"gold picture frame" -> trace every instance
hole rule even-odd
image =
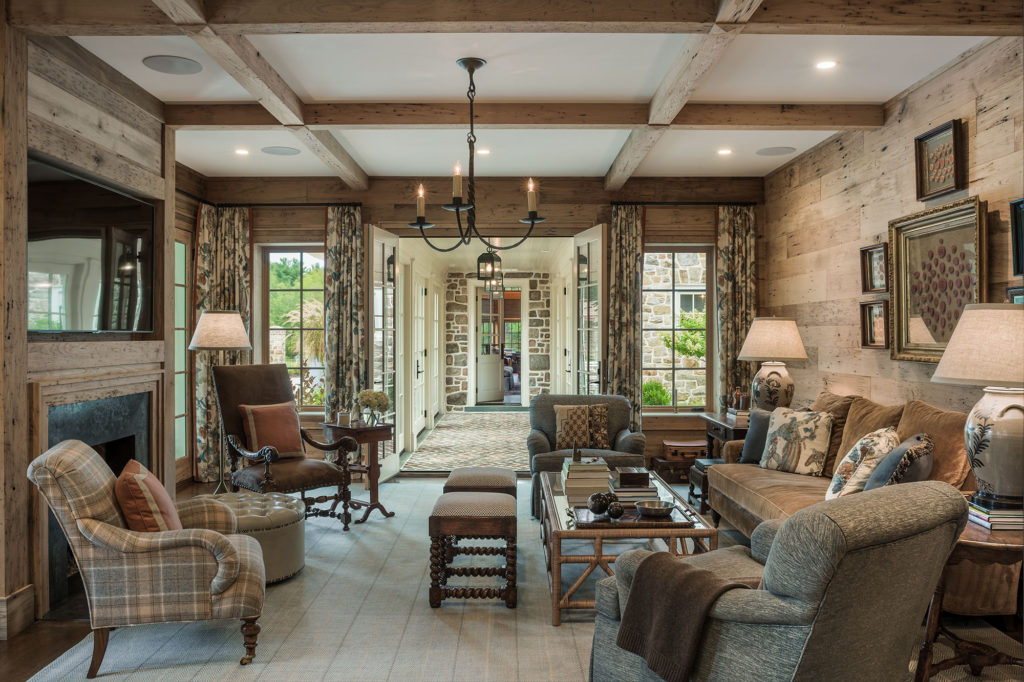
[[[985,246],[985,227],[986,205],[975,196],[889,221],[889,281],[892,293],[890,311],[890,352],[892,359],[922,362],[938,362],[966,304],[983,302],[986,288]]]

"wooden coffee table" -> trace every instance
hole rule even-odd
[[[675,502],[678,512],[693,525],[680,524],[666,527],[653,527],[627,522],[613,522],[606,528],[577,528],[567,513],[569,506],[562,490],[559,472],[542,472],[540,476],[542,491],[541,537],[544,549],[552,601],[552,625],[560,626],[562,610],[571,609],[594,609],[594,599],[573,599],[573,595],[596,568],[600,568],[608,575],[615,575],[610,565],[614,562],[620,552],[636,546],[627,546],[615,551],[604,546],[606,542],[641,540],[663,539],[674,555],[688,555],[717,549],[718,530],[652,471],[649,479],[657,488],[661,499]],[[593,541],[593,553],[585,555],[562,554],[563,540]],[[564,564],[585,564],[586,568],[578,579],[563,592],[561,569]],[[693,552],[688,550],[686,540],[692,540]]]

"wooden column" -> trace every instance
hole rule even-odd
[[[0,309],[0,323],[3,333],[0,349],[4,370],[0,382],[0,406],[3,452],[0,458],[1,508],[0,531],[0,639],[6,639],[27,627],[34,620],[34,599],[30,578],[29,523],[31,483],[25,478],[30,455],[27,446],[28,425],[26,369],[27,320],[26,315],[27,280],[26,268],[27,172],[27,45],[25,35],[2,22],[0,26],[0,53],[2,81],[0,108],[0,168],[3,191],[0,207],[2,234],[0,265],[4,304]]]

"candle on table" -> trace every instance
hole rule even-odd
[[[527,194],[528,204],[528,211],[532,213],[537,212],[537,194],[534,188],[534,183],[531,177],[528,183],[528,190]]]
[[[456,163],[453,176],[453,200],[462,198],[462,171],[460,163]]]
[[[416,208],[416,213],[417,217],[425,217],[425,205],[424,188],[421,183],[418,188]]]

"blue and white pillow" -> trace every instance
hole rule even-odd
[[[895,427],[886,427],[869,433],[862,437],[843,458],[836,467],[831,483],[825,497],[828,500],[862,491],[877,467],[901,443]]]

